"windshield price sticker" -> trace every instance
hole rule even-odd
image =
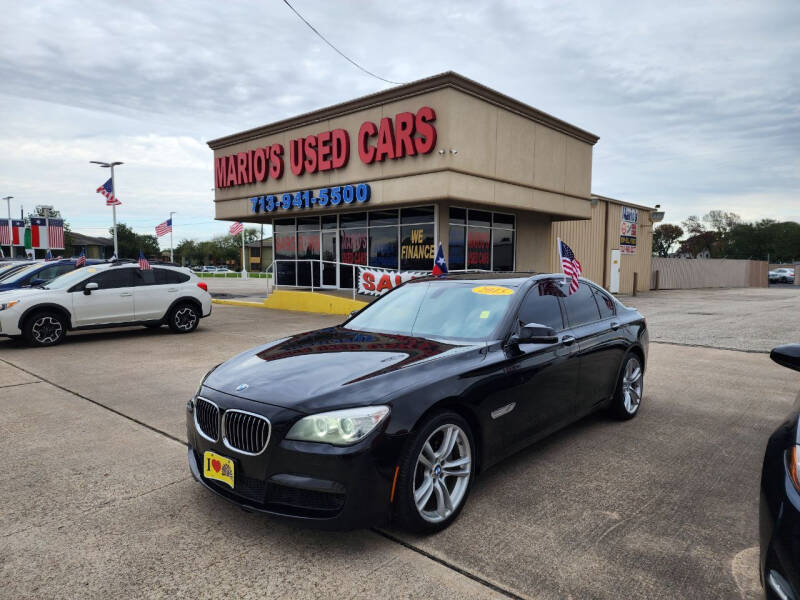
[[[251,212],[257,214],[261,212],[271,212],[285,210],[314,208],[315,206],[326,207],[368,202],[371,196],[371,186],[365,182],[354,185],[335,186],[318,189],[316,196],[314,190],[304,190],[293,193],[284,193],[280,195],[270,195],[251,197],[249,200],[251,204]]]
[[[479,287],[472,288],[472,292],[483,295],[499,296],[504,295],[510,295],[515,292],[510,288],[501,286],[477,286]]]

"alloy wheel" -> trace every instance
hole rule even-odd
[[[623,402],[625,409],[629,414],[633,414],[638,410],[641,400],[642,393],[643,375],[640,363],[637,357],[631,356],[627,362],[623,376],[622,385]]]
[[[466,434],[459,426],[452,424],[445,424],[433,431],[422,447],[416,463],[413,482],[413,497],[418,512],[422,518],[431,523],[439,523],[448,518],[458,507],[464,499],[469,486],[472,465],[470,443]]]
[[[35,321],[31,329],[34,340],[38,343],[43,345],[50,344],[57,342],[63,333],[63,326],[59,320],[51,316],[42,316]]]
[[[194,310],[188,307],[184,307],[176,311],[174,318],[175,326],[179,329],[185,331],[191,330],[194,326],[197,320],[197,316]]]

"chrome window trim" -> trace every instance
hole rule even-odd
[[[193,417],[196,430],[200,436],[208,441],[214,442],[218,442],[218,438],[211,438],[203,432],[197,420],[197,400],[202,400],[215,407],[217,414],[217,420],[218,434],[220,430],[220,409],[217,404],[204,397],[198,395],[195,399],[194,405]]]
[[[271,438],[272,426],[271,421],[265,416],[247,411],[238,409],[227,409],[222,415],[221,433],[223,445],[228,449],[237,453],[249,456],[259,456],[265,452],[269,444]],[[239,413],[251,416],[262,420],[266,422],[268,429],[267,439],[266,440],[263,448],[257,453],[250,453],[232,446],[227,439],[226,421],[228,413]]]

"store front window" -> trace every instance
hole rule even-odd
[[[450,270],[475,269],[489,271],[512,271],[514,267],[515,220],[514,215],[453,207],[449,211],[449,241],[448,254]]]

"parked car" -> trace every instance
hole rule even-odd
[[[794,269],[788,268],[778,268],[773,270],[769,271],[768,277],[770,283],[794,283],[794,279],[795,275]]]
[[[187,333],[195,330],[201,318],[211,313],[211,298],[206,285],[186,269],[178,267],[155,266],[150,270],[140,270],[136,262],[117,261],[79,268],[54,279],[44,286],[0,292],[0,336],[21,337],[33,346],[51,346],[61,342],[69,330],[139,325],[155,328],[167,324],[175,333]]]
[[[792,411],[784,422],[777,428],[768,441],[762,469],[760,503],[760,573],[766,596],[770,600],[800,599],[800,393]],[[800,344],[791,344],[772,349],[770,357],[779,364],[800,372]]]
[[[501,459],[596,410],[607,408],[619,419],[635,418],[641,405],[648,346],[646,319],[591,282],[582,278],[577,292],[567,296],[561,275],[505,274],[462,274],[413,280],[397,287],[338,326],[302,333],[251,349],[210,370],[187,405],[188,463],[193,476],[211,491],[247,509],[332,528],[348,528],[378,524],[392,519],[402,528],[430,533],[449,526],[462,510],[477,475]]]
[[[216,268],[216,272],[219,273],[234,273],[234,271],[224,266],[220,266]]]
[[[77,259],[60,259],[46,262],[40,261],[28,264],[6,277],[0,280],[0,292],[14,289],[39,286],[45,284],[59,276],[72,271],[76,269]],[[105,260],[90,259],[85,262],[89,265],[102,264]]]

